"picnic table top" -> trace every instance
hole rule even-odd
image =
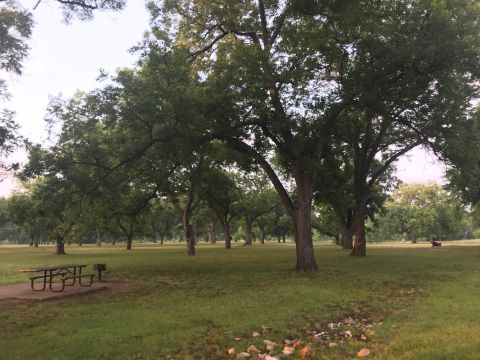
[[[54,265],[45,267],[29,268],[20,269],[17,271],[22,272],[36,272],[54,270],[66,269],[80,267],[85,267],[88,265],[84,264],[63,264],[59,265]]]

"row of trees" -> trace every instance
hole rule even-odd
[[[391,168],[399,157],[420,144],[429,148],[445,161],[463,165],[477,159],[465,149],[464,140],[476,130],[477,114],[472,104],[477,95],[480,65],[480,10],[474,1],[436,1],[430,0],[378,1],[246,1],[224,0],[216,2],[178,0],[149,2],[152,30],[137,47],[139,58],[136,68],[120,70],[116,76],[106,77],[103,87],[90,93],[79,93],[71,100],[57,99],[51,103],[47,120],[58,130],[56,144],[48,149],[31,145],[29,162],[19,175],[26,181],[35,179],[42,195],[42,203],[56,221],[48,227],[56,237],[59,250],[86,207],[103,212],[104,207],[113,215],[119,209],[133,219],[152,201],[166,198],[181,217],[189,254],[195,254],[195,240],[192,217],[206,201],[224,230],[227,247],[229,240],[228,227],[233,217],[235,198],[233,173],[264,172],[294,226],[297,270],[317,270],[312,241],[312,206],[332,208],[342,233],[342,245],[358,257],[366,255],[365,220],[373,217],[394,182]],[[87,2],[69,2],[69,9],[89,9]],[[247,234],[253,220],[245,217]],[[124,2],[102,1],[111,7]],[[123,226],[127,235],[133,226]]]
[[[371,228],[370,241],[397,240],[407,240],[415,243],[420,240],[446,239],[450,240],[478,238],[480,225],[477,208],[465,207],[458,193],[450,192],[438,185],[434,184],[425,185],[421,184],[400,184],[385,204],[382,214],[378,216]]]
[[[81,244],[94,242],[101,246],[102,242],[107,241],[114,244],[119,240],[126,242],[127,249],[131,249],[133,239],[152,241],[163,244],[164,240],[185,241],[185,234],[180,227],[184,210],[178,211],[185,200],[181,198],[181,205],[169,200],[166,194],[152,199],[143,198],[139,199],[135,193],[125,194],[110,192],[97,199],[94,205],[89,198],[85,197],[78,203],[72,204],[69,195],[64,197],[65,202],[61,203],[62,198],[54,193],[58,190],[52,187],[42,178],[28,185],[25,190],[14,194],[0,203],[0,220],[2,232],[1,239],[38,246],[39,243],[50,242],[57,236],[63,236],[62,241]],[[195,243],[202,240],[214,243],[221,237],[225,242],[226,247],[230,248],[232,238],[236,241],[242,238],[248,246],[254,239],[263,244],[267,237],[284,242],[286,237],[292,234],[292,223],[279,203],[277,197],[264,178],[253,175],[247,177],[238,175],[231,183],[228,214],[228,222],[224,222],[219,193],[208,192],[190,219]]]
[[[385,195],[386,201],[378,206],[377,211],[367,222],[369,242],[396,240],[416,242],[420,240],[446,239],[450,240],[478,238],[480,234],[480,225],[477,208],[466,207],[461,200],[459,194],[450,192],[436,184],[399,184],[390,195]],[[268,239],[280,242],[293,235],[293,224],[265,179],[251,176],[247,178],[237,176],[236,181],[244,187],[236,187],[237,196],[233,201],[228,226],[224,227],[209,195],[192,216],[191,221],[195,242],[203,241],[214,244],[221,239],[228,248],[231,241],[241,240],[248,245],[255,241],[263,244]],[[105,241],[114,245],[120,241],[125,241],[127,249],[131,249],[133,238],[140,242],[148,241],[162,244],[166,241],[181,242],[185,240],[181,224],[181,216],[166,198],[155,198],[139,211],[135,217],[131,217],[127,207],[111,208],[106,203],[101,209],[106,212],[101,213],[99,208],[85,207],[73,224],[65,239],[68,244],[96,243],[100,247]],[[0,202],[0,241],[15,243],[28,243],[32,246],[52,242],[51,231],[52,220],[48,218],[49,212],[45,212],[44,189],[36,184],[29,186],[27,191],[19,192]],[[312,223],[317,239],[332,240],[338,245],[343,246],[342,225],[333,208],[325,203],[315,205]],[[254,188],[244,188],[254,184]]]

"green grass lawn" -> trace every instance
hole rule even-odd
[[[295,251],[292,245],[237,246],[228,252],[220,246],[199,245],[196,257],[186,257],[184,246],[142,246],[128,252],[121,247],[68,247],[66,257],[52,256],[52,248],[0,247],[0,285],[25,281],[25,275],[17,272],[21,267],[63,263],[88,263],[105,262],[108,266],[106,277],[123,278],[132,282],[136,287],[130,292],[105,293],[41,302],[0,302],[0,359],[227,359],[225,351],[232,346],[243,352],[251,343],[261,347],[264,339],[281,342],[285,339],[301,338],[307,342],[312,342],[312,332],[330,331],[332,337],[342,330],[351,330],[353,337],[341,343],[338,338],[330,340],[338,343],[338,347],[331,349],[322,342],[314,342],[315,359],[353,359],[363,346],[371,350],[371,359],[480,359],[480,246],[465,243],[460,246],[444,246],[438,249],[402,244],[369,247],[367,258],[351,258],[346,252],[332,246],[319,246],[315,248],[320,271],[314,274],[293,272]],[[329,330],[329,323],[336,323],[349,317],[366,320],[372,331],[366,340],[360,340],[361,330],[347,325],[335,330]],[[258,338],[252,338],[252,332],[261,330],[263,324],[272,329]]]

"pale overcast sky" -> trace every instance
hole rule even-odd
[[[68,98],[77,90],[89,90],[95,87],[100,68],[112,73],[118,68],[132,65],[135,61],[135,55],[128,54],[128,49],[142,39],[143,34],[148,28],[148,17],[144,0],[130,0],[126,9],[122,12],[105,14],[97,13],[94,21],[86,22],[74,21],[70,26],[63,23],[61,14],[54,2],[42,1],[39,7],[34,11],[35,25],[29,44],[31,48],[28,56],[24,63],[22,76],[9,75],[8,84],[12,97],[8,103],[0,105],[16,111],[17,121],[21,126],[21,134],[36,142],[45,142],[45,135],[43,119],[49,98],[60,94]],[[445,170],[435,162],[432,157],[422,151],[415,151],[410,158],[403,158],[398,165],[398,177],[407,182],[418,182],[439,181]],[[0,196],[8,195],[12,188],[12,180],[7,178],[0,185]],[[22,0],[21,3],[28,8],[32,9],[37,0]]]

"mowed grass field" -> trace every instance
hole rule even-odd
[[[234,347],[238,353],[254,343],[261,350],[265,339],[281,342],[285,339],[299,338],[312,345],[316,359],[353,359],[361,348],[369,348],[371,359],[480,359],[480,242],[455,242],[439,248],[431,248],[426,245],[390,244],[369,247],[367,258],[351,258],[347,252],[330,245],[316,245],[316,255],[320,269],[318,273],[296,273],[293,269],[295,262],[295,247],[290,244],[272,244],[234,247],[230,252],[219,246],[199,245],[196,257],[187,257],[183,245],[138,246],[129,253],[120,246],[84,247],[67,247],[68,256],[62,257],[55,256],[51,247],[39,248],[0,246],[0,286],[25,281],[27,276],[16,271],[21,267],[65,263],[107,263],[108,269],[105,278],[120,278],[129,281],[132,287],[128,292],[106,292],[41,302],[0,301],[0,359],[83,359],[230,359],[225,350]],[[331,330],[332,324],[343,324],[344,319],[353,319],[369,327],[368,337],[360,339],[363,330],[346,324]],[[312,332],[328,334],[325,341],[313,341]],[[344,340],[339,332],[350,330],[353,336]],[[262,324],[272,329],[262,334]],[[338,346],[330,349],[328,342],[336,342]],[[253,330],[261,333],[259,337],[252,337]],[[298,358],[298,352],[288,359]]]

